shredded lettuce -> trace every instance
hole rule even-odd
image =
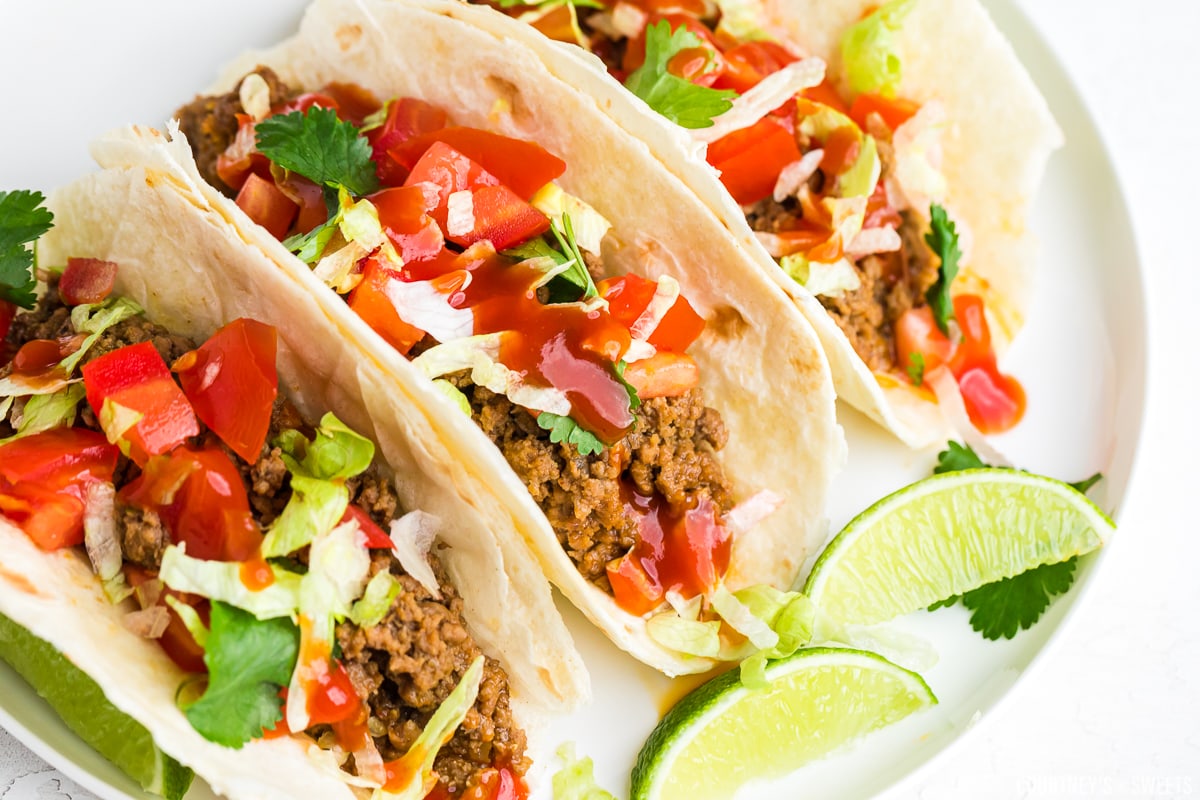
[[[168,586],[176,591],[200,595],[211,600],[220,601],[248,612],[260,620],[291,616],[300,608],[300,594],[301,576],[272,566],[274,581],[266,588],[254,591],[246,587],[241,578],[241,563],[195,559],[186,555],[185,545],[170,545],[164,552],[159,578]]]
[[[434,379],[433,384],[435,388],[452,402],[465,414],[470,418],[473,413],[469,402],[465,394],[446,379]]]
[[[380,571],[370,579],[362,596],[351,608],[349,618],[356,625],[362,628],[370,628],[376,625],[385,617],[402,588],[397,578],[388,571]]]
[[[433,772],[433,762],[440,748],[449,741],[472,707],[478,694],[484,666],[484,656],[479,656],[472,663],[457,686],[439,707],[408,751],[401,759],[401,763],[396,773],[413,775],[409,785],[397,792],[381,790],[377,796],[378,800],[423,800],[434,786],[437,780]]]
[[[440,597],[440,590],[436,576],[428,560],[428,553],[435,539],[440,523],[437,517],[420,510],[414,510],[391,522],[390,527],[390,535],[394,544],[393,552],[406,572],[415,579],[435,597]]]
[[[766,14],[761,0],[716,0],[716,4],[720,11],[720,20],[717,27],[717,35],[726,34],[733,40],[739,42],[768,38],[768,34],[761,25]]]
[[[552,779],[553,800],[616,800],[616,798],[597,784],[594,775],[592,758],[586,757],[577,757],[573,743],[564,743],[555,753],[564,763],[563,767],[555,773]]]
[[[291,485],[293,492],[286,506],[267,534],[262,545],[263,558],[274,558],[288,555],[310,544],[318,537],[336,527],[344,515],[349,503],[349,492],[342,483],[311,478],[301,474],[292,474]]]
[[[299,592],[299,611],[301,623],[301,653],[331,653],[336,622],[350,615],[352,602],[363,594],[370,567],[370,556],[357,523],[347,522],[316,538],[310,548],[308,572],[301,578]],[[319,665],[298,662],[290,680],[286,714],[290,730],[304,730],[309,724],[307,687],[314,672],[328,668],[326,655]]]
[[[447,342],[470,336],[474,329],[474,313],[469,307],[452,307],[447,293],[438,289],[433,281],[408,281],[392,280],[385,285],[384,292],[399,317],[404,321],[426,332],[439,342]]]
[[[894,34],[898,32],[903,21],[915,6],[915,0],[890,0],[869,15],[846,30],[841,41],[841,53],[846,80],[852,93],[879,93],[886,97],[894,97],[899,87],[902,75],[901,62],[894,48]]]
[[[837,297],[848,291],[857,290],[861,285],[861,281],[854,267],[845,258],[833,263],[811,262],[801,253],[784,256],[779,263],[786,273],[814,295]]]
[[[564,392],[552,387],[538,387],[525,384],[521,374],[513,371],[498,361],[503,333],[492,333],[467,337],[439,344],[423,353],[411,362],[430,379],[467,369],[471,369],[471,379],[474,383],[506,396],[515,403],[523,407],[565,416],[570,415],[571,405]]]
[[[367,469],[374,458],[375,450],[373,442],[347,426],[332,413],[327,413],[320,419],[315,438],[311,441],[295,430],[285,431],[272,443],[282,449],[285,463],[294,475],[301,475],[322,480],[336,480],[354,477]]]
[[[779,637],[770,626],[769,622],[759,617],[723,584],[719,584],[709,595],[709,600],[714,611],[721,616],[725,623],[744,636],[758,649],[763,650],[774,648],[779,643]]]
[[[73,383],[50,394],[40,394],[31,396],[24,405],[19,423],[13,436],[0,440],[0,444],[52,429],[71,426],[75,418],[78,404],[85,396],[85,387],[79,383]]]
[[[76,332],[89,334],[84,340],[79,349],[60,363],[67,376],[71,374],[87,352],[104,331],[120,322],[143,313],[143,309],[136,303],[124,297],[111,297],[99,304],[85,304],[74,307],[71,312],[71,322]]]
[[[530,201],[533,206],[562,226],[562,220],[564,213],[570,217],[576,241],[580,249],[595,254],[601,253],[601,243],[604,237],[611,228],[611,223],[591,206],[582,200],[564,191],[556,184],[552,182],[541,188]]]
[[[722,645],[720,634],[721,623],[717,620],[703,622],[698,620],[686,619],[672,610],[651,616],[647,623],[647,633],[655,642],[672,651],[686,655],[707,658],[718,658]]]
[[[852,165],[838,177],[838,195],[846,198],[860,196],[869,197],[873,192],[880,177],[882,167],[874,137],[868,135],[863,137],[858,157]]]
[[[203,649],[207,645],[209,630],[194,607],[181,601],[168,594],[164,599],[167,605],[176,612],[198,646]]]
[[[815,606],[803,594],[796,592],[783,592],[766,585],[757,585],[740,590],[735,595],[742,605],[755,617],[771,628],[778,638],[774,646],[761,649],[750,655],[741,663],[742,682],[753,688],[766,687],[765,668],[769,660],[786,657],[813,640],[816,615]]]

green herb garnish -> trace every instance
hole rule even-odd
[[[9,192],[0,192],[0,301],[6,301],[27,309],[33,308],[36,303],[35,253],[25,245],[33,242],[53,226],[53,214],[42,206],[46,199],[40,192],[23,190]]]
[[[935,322],[944,335],[949,333],[949,321],[955,318],[950,289],[952,283],[959,271],[959,260],[962,254],[958,247],[958,235],[954,224],[943,207],[933,203],[930,208],[931,222],[931,230],[925,237],[925,241],[940,260],[938,280],[926,291],[926,300],[931,308]]]
[[[320,185],[336,189],[342,187],[356,196],[371,194],[379,185],[370,145],[353,123],[340,120],[334,110],[313,106],[303,113],[297,111],[267,118],[256,125],[258,150],[277,165],[299,174]]]
[[[537,418],[537,423],[540,428],[550,431],[550,439],[552,443],[565,443],[575,446],[581,455],[598,455],[603,451],[604,445],[594,434],[581,427],[571,417],[553,414],[549,412],[542,412]]]
[[[682,25],[672,31],[669,20],[662,20],[646,28],[646,61],[626,79],[625,86],[654,110],[669,120],[685,128],[694,129],[712,127],[714,118],[729,110],[737,93],[729,90],[719,90],[697,85],[668,71],[668,64],[675,55],[684,50],[701,47],[702,43],[698,36]]]

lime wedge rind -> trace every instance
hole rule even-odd
[[[923,608],[929,604],[1032,569],[1096,550],[1116,524],[1090,500],[1066,483],[1047,477],[1006,469],[975,469],[935,475],[890,494],[857,516],[831,541],[816,562],[803,590],[826,615],[841,624],[874,624]]]
[[[870,652],[841,648],[809,648],[767,666],[768,689],[757,690],[743,687],[737,670],[726,673],[689,694],[666,715],[641,749],[631,779],[631,800],[705,800],[728,797],[749,780],[781,776],[834,751],[865,734],[901,719],[938,701],[922,677]]]

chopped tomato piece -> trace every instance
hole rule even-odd
[[[624,379],[636,389],[639,397],[643,400],[659,397],[676,397],[684,394],[698,385],[700,376],[698,365],[692,357],[683,353],[661,351],[650,357],[628,364],[624,374]]]
[[[149,461],[141,475],[119,491],[121,501],[158,513],[171,533],[173,541],[186,544],[188,555],[206,560],[244,561],[257,553],[262,541],[262,536],[253,520],[241,474],[225,452],[216,446],[197,449],[181,446],[169,454]]]
[[[411,170],[434,143],[443,142],[475,162],[522,198],[528,200],[542,187],[562,175],[566,168],[565,162],[535,143],[469,127],[447,127],[407,139],[389,149],[388,154],[400,165]]]
[[[831,108],[843,114],[849,115],[849,110],[840,93],[827,76],[819,85],[805,89],[802,93],[803,97]]]
[[[335,662],[334,668],[321,674],[308,698],[309,725],[331,724],[343,721],[356,714],[362,705],[344,665]]]
[[[606,571],[614,597],[619,607],[632,614],[640,616],[650,612],[662,602],[665,595],[664,590],[651,579],[635,557],[630,553],[607,565]]]
[[[96,417],[106,426],[130,424],[125,430],[105,430],[113,438],[119,437],[130,444],[130,457],[140,466],[145,464],[147,457],[168,452],[191,437],[199,434],[199,427],[191,405],[171,376],[167,366],[152,343],[145,342],[118,349],[93,360],[81,367],[88,401]],[[116,414],[112,419],[105,416],[104,408],[110,402],[110,413],[125,409],[137,416],[128,419]]]
[[[362,320],[400,353],[405,354],[424,337],[425,332],[401,319],[386,290],[391,282],[400,280],[400,276],[384,266],[373,256],[365,260],[363,279],[348,296],[348,305]]]
[[[285,238],[299,212],[299,206],[294,202],[270,180],[265,179],[251,173],[246,178],[236,198],[237,205],[256,223],[262,226],[274,237],[281,240]]]
[[[877,183],[874,191],[868,199],[867,210],[863,225],[864,229],[883,227],[899,228],[903,221],[899,212],[891,205],[887,195],[886,182],[881,180]]]
[[[405,263],[429,259],[438,255],[444,249],[444,236],[436,221],[427,213],[425,197],[419,186],[407,186],[385,189],[366,198],[376,207],[382,227]]]
[[[424,101],[414,98],[396,98],[389,103],[386,118],[382,126],[366,133],[373,150],[373,158],[377,166],[377,176],[383,186],[397,186],[404,183],[410,168],[399,164],[388,154],[389,149],[413,137],[446,127],[447,115],[443,110]]]
[[[367,547],[371,549],[392,549],[395,544],[389,535],[371,519],[368,513],[358,506],[352,503],[348,507],[340,522],[343,523],[354,520],[365,535]]]
[[[965,294],[954,297],[955,318],[958,322],[963,338],[949,363],[950,368],[957,380],[969,418],[982,433],[1000,433],[1013,427],[1022,419],[1026,405],[1026,397],[1022,386],[1016,379],[999,371],[991,341],[982,297]]]
[[[67,259],[67,264],[59,283],[59,292],[64,302],[69,305],[101,302],[111,293],[117,272],[117,263],[91,258],[71,258]]]
[[[748,91],[769,75],[798,60],[799,59],[780,44],[767,40],[755,40],[738,44],[724,52],[726,64],[725,72],[714,84],[714,88],[732,89],[740,93]]]
[[[799,159],[800,153],[794,135],[773,119],[765,118],[747,128],[729,134],[713,143],[708,150],[708,162],[721,172],[721,181],[737,202],[742,205],[752,204],[771,195],[782,168]]]
[[[206,627],[209,623],[210,602],[199,596],[174,591],[164,586],[156,605],[168,608],[170,620],[162,636],[156,640],[173,662],[187,673],[206,673],[207,669],[204,659],[205,651],[196,641],[175,610],[166,604],[166,597],[173,597],[178,601],[194,607]],[[130,586],[136,589],[157,576],[127,562],[123,567],[124,574]]]
[[[447,238],[451,241],[465,247],[480,241],[488,240],[497,251],[502,251],[549,231],[550,219],[504,185],[480,187],[472,192],[473,227],[470,231],[459,233],[447,229]]]
[[[452,193],[460,191],[473,191],[481,187],[498,185],[499,180],[476,162],[444,142],[435,142],[424,153],[413,167],[404,186],[419,186],[430,193],[426,195],[426,209],[444,231],[446,227],[448,198]]]
[[[247,463],[252,464],[258,460],[266,440],[278,384],[276,365],[276,331],[272,326],[242,317],[224,326],[198,348],[183,355],[173,366],[188,400],[197,415],[215,434]]]
[[[854,101],[849,111],[849,115],[863,130],[867,130],[867,118],[872,113],[878,114],[890,130],[894,131],[916,113],[920,108],[919,104],[910,100],[899,98],[886,98],[876,94],[865,93],[858,96]]]
[[[657,283],[633,274],[628,274],[619,278],[603,280],[598,286],[600,293],[609,303],[609,313],[629,329],[649,304],[656,290]],[[686,298],[681,295],[652,332],[648,341],[658,349],[676,352],[684,352],[703,330],[705,323]]]
[[[276,184],[278,189],[299,207],[298,213],[293,227],[297,234],[306,234],[327,221],[329,213],[325,200],[325,189],[296,173],[289,172],[284,180]]]
[[[258,151],[255,124],[254,119],[246,114],[237,114],[239,126],[233,142],[217,157],[216,168],[218,176],[231,189],[240,190],[251,173],[256,174],[264,178],[270,178],[270,161]]]
[[[337,99],[324,92],[306,92],[298,96],[278,107],[271,110],[271,116],[296,112],[306,113],[312,107],[331,109],[340,115],[341,111]]]
[[[895,323],[894,334],[896,348],[897,366],[901,372],[918,363],[922,363],[926,372],[931,371],[949,360],[954,346],[947,336],[941,332],[934,321],[932,311],[928,305],[907,310]],[[917,355],[924,361],[918,362]]]
[[[95,480],[111,481],[117,463],[118,451],[100,433],[80,428],[59,428],[24,437],[0,446],[0,511],[14,522],[41,548],[47,551],[82,543],[83,499],[87,484]]]

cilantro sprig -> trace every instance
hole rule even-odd
[[[221,602],[213,602],[210,623],[211,629],[205,644],[205,663],[209,669],[208,687],[200,699],[185,708],[185,715],[196,731],[211,741],[237,749],[276,726],[284,714],[280,690],[289,683],[299,650],[299,630],[287,617],[258,621],[252,614]]]
[[[935,322],[944,335],[949,333],[949,321],[955,318],[950,290],[952,283],[959,271],[959,262],[963,254],[958,246],[958,236],[955,225],[943,207],[935,203],[930,206],[931,228],[925,237],[926,243],[940,259],[938,280],[926,291],[926,300],[931,308]]]
[[[1014,576],[984,585],[960,595],[952,596],[927,606],[932,611],[960,603],[971,612],[970,621],[972,628],[988,640],[1011,639],[1021,630],[1030,628],[1040,618],[1054,597],[1065,593],[1074,581],[1077,556],[1061,562],[1043,565]],[[934,474],[989,467],[969,445],[949,442],[946,450],[939,453]],[[1099,472],[1082,481],[1068,484],[1083,494],[1103,476]]]
[[[908,374],[913,385],[919,387],[923,384],[926,364],[923,354],[916,352],[911,352],[909,359],[909,363],[906,368]]]
[[[564,211],[561,225],[555,220],[551,220],[551,234],[554,240],[553,244],[544,236],[533,239],[517,247],[504,251],[504,255],[518,259],[549,258],[558,266],[570,265],[565,271],[555,276],[549,286],[551,303],[564,303],[585,301],[598,297],[599,293],[577,243],[570,215]]]
[[[53,214],[42,205],[46,199],[40,192],[23,190],[0,192],[0,300],[9,302],[26,309],[33,308],[36,302],[35,254],[27,246],[49,230],[53,224]]]
[[[694,129],[712,127],[714,117],[729,111],[737,92],[700,86],[669,72],[668,66],[672,58],[681,51],[702,46],[700,38],[682,25],[672,31],[669,20],[662,20],[646,28],[646,61],[626,79],[625,86],[654,110],[669,120],[685,128]]]
[[[604,444],[594,434],[581,427],[571,417],[553,414],[549,412],[542,412],[537,418],[537,423],[540,428],[550,431],[550,439],[552,443],[565,443],[575,446],[581,455],[598,455],[604,450]]]
[[[260,152],[277,165],[303,176],[320,185],[335,189],[342,186],[357,197],[372,193],[379,187],[371,146],[353,123],[339,119],[335,110],[313,106],[303,113],[299,111],[269,117],[256,125],[257,146]]]

